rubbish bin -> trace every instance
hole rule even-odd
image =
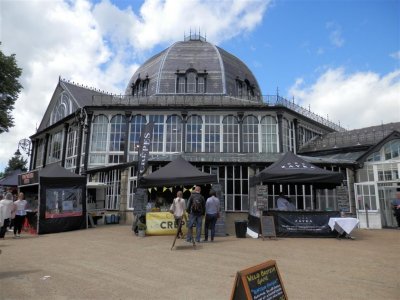
[[[246,238],[247,224],[247,220],[237,221],[239,220],[235,221],[235,229],[236,237],[239,238]]]

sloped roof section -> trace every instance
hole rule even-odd
[[[0,186],[18,186],[18,175],[22,173],[22,170],[18,169],[20,170],[14,170],[8,174],[4,177],[0,179]]]
[[[303,153],[315,151],[320,151],[332,149],[336,149],[349,147],[360,146],[370,146],[376,144],[389,135],[394,131],[400,131],[400,121],[395,123],[391,123],[374,126],[358,129],[341,132],[335,132],[326,134],[320,137],[310,141],[302,146],[298,152]]]
[[[109,96],[109,94],[100,91],[93,88],[84,87],[74,83],[69,82],[60,78],[52,97],[37,131],[39,132],[43,130],[51,125],[51,117],[52,113],[60,98],[63,92],[68,94],[68,98],[71,102],[71,112],[66,115],[65,117],[74,113],[78,109],[88,105],[92,105],[94,97],[102,98],[98,96]]]

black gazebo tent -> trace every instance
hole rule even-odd
[[[254,186],[260,183],[283,184],[311,184],[316,188],[334,188],[342,183],[343,177],[342,173],[329,171],[318,167],[304,160],[291,152],[287,152],[281,159],[254,176],[255,177],[250,178],[250,185]]]
[[[79,229],[83,229],[87,227],[86,212],[86,177],[72,173],[64,168],[57,164],[48,165],[40,170],[33,171],[19,175],[19,187],[21,191],[28,189],[33,193],[33,187],[37,193],[39,199],[38,216],[38,225],[37,232],[40,234],[61,232]]]
[[[297,156],[291,152],[287,152],[281,159],[254,176],[250,180],[250,185],[254,186],[260,183],[267,184],[308,184],[317,189],[334,188],[342,183],[343,177],[342,173],[325,170],[310,163]],[[273,216],[278,236],[295,236],[299,237],[320,236],[335,237],[328,225],[329,217],[339,217],[339,212],[335,211],[263,211],[263,215],[268,215]],[[255,232],[260,232],[260,219],[255,216],[249,215],[249,228]]]
[[[183,185],[201,184],[218,183],[217,176],[199,171],[199,170],[188,162],[181,156],[179,157],[162,168],[148,175],[142,177],[139,181],[139,187],[143,188],[148,187],[170,186]]]
[[[39,234],[46,233],[60,232],[86,228],[86,177],[71,172],[56,164],[45,166],[39,173],[40,189],[40,202],[39,207],[40,211],[39,218]]]

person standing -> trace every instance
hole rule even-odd
[[[194,190],[188,200],[187,211],[189,214],[188,232],[186,241],[191,243],[193,236],[193,226],[196,225],[196,242],[200,242],[201,231],[202,223],[202,218],[205,212],[205,202],[204,197],[200,194],[201,190],[200,186],[196,186]]]
[[[182,191],[177,191],[177,196],[173,201],[170,208],[170,212],[174,215],[175,223],[179,231],[177,237],[179,238],[183,237],[182,227],[180,226],[179,228],[179,224],[181,224],[184,212],[185,212],[186,208],[185,200],[183,199],[183,195]]]
[[[394,211],[394,215],[396,219],[398,227],[400,228],[400,191],[397,191],[396,194],[396,199],[392,200],[391,204]]]
[[[215,227],[218,217],[220,210],[220,202],[216,195],[215,191],[211,189],[210,193],[210,197],[207,200],[205,206],[206,217],[205,220],[205,237],[204,241],[207,242],[208,240],[208,234],[209,228],[211,231],[211,239],[212,243],[214,241],[215,231]]]
[[[7,193],[4,199],[0,200],[0,223],[2,223],[2,225],[0,229],[0,238],[4,238],[7,230],[8,225],[9,226],[12,215],[15,209],[15,207],[13,203],[13,196],[11,193]]]
[[[283,211],[288,211],[290,203],[289,202],[283,193],[280,193],[278,198],[277,201],[277,209]]]
[[[15,209],[14,230],[14,237],[20,237],[21,231],[25,220],[26,214],[26,210],[27,202],[24,198],[24,195],[21,191],[18,196],[18,200],[14,202]]]

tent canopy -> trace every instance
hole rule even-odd
[[[56,164],[47,165],[39,171],[39,175],[41,183],[52,184],[62,185],[66,186],[80,184],[86,184],[86,177],[81,175],[76,174],[71,172],[59,165],[55,163]]]
[[[186,185],[201,184],[218,183],[217,176],[199,171],[199,170],[188,162],[181,156],[179,157],[162,168],[148,175],[142,177],[139,181],[139,187],[150,187],[167,186]]]
[[[304,160],[291,152],[287,152],[282,158],[254,176],[250,180],[250,185],[254,186],[262,182],[264,183],[281,184],[311,184],[318,188],[333,188],[341,184],[343,179],[343,173],[329,171],[318,167]]]

